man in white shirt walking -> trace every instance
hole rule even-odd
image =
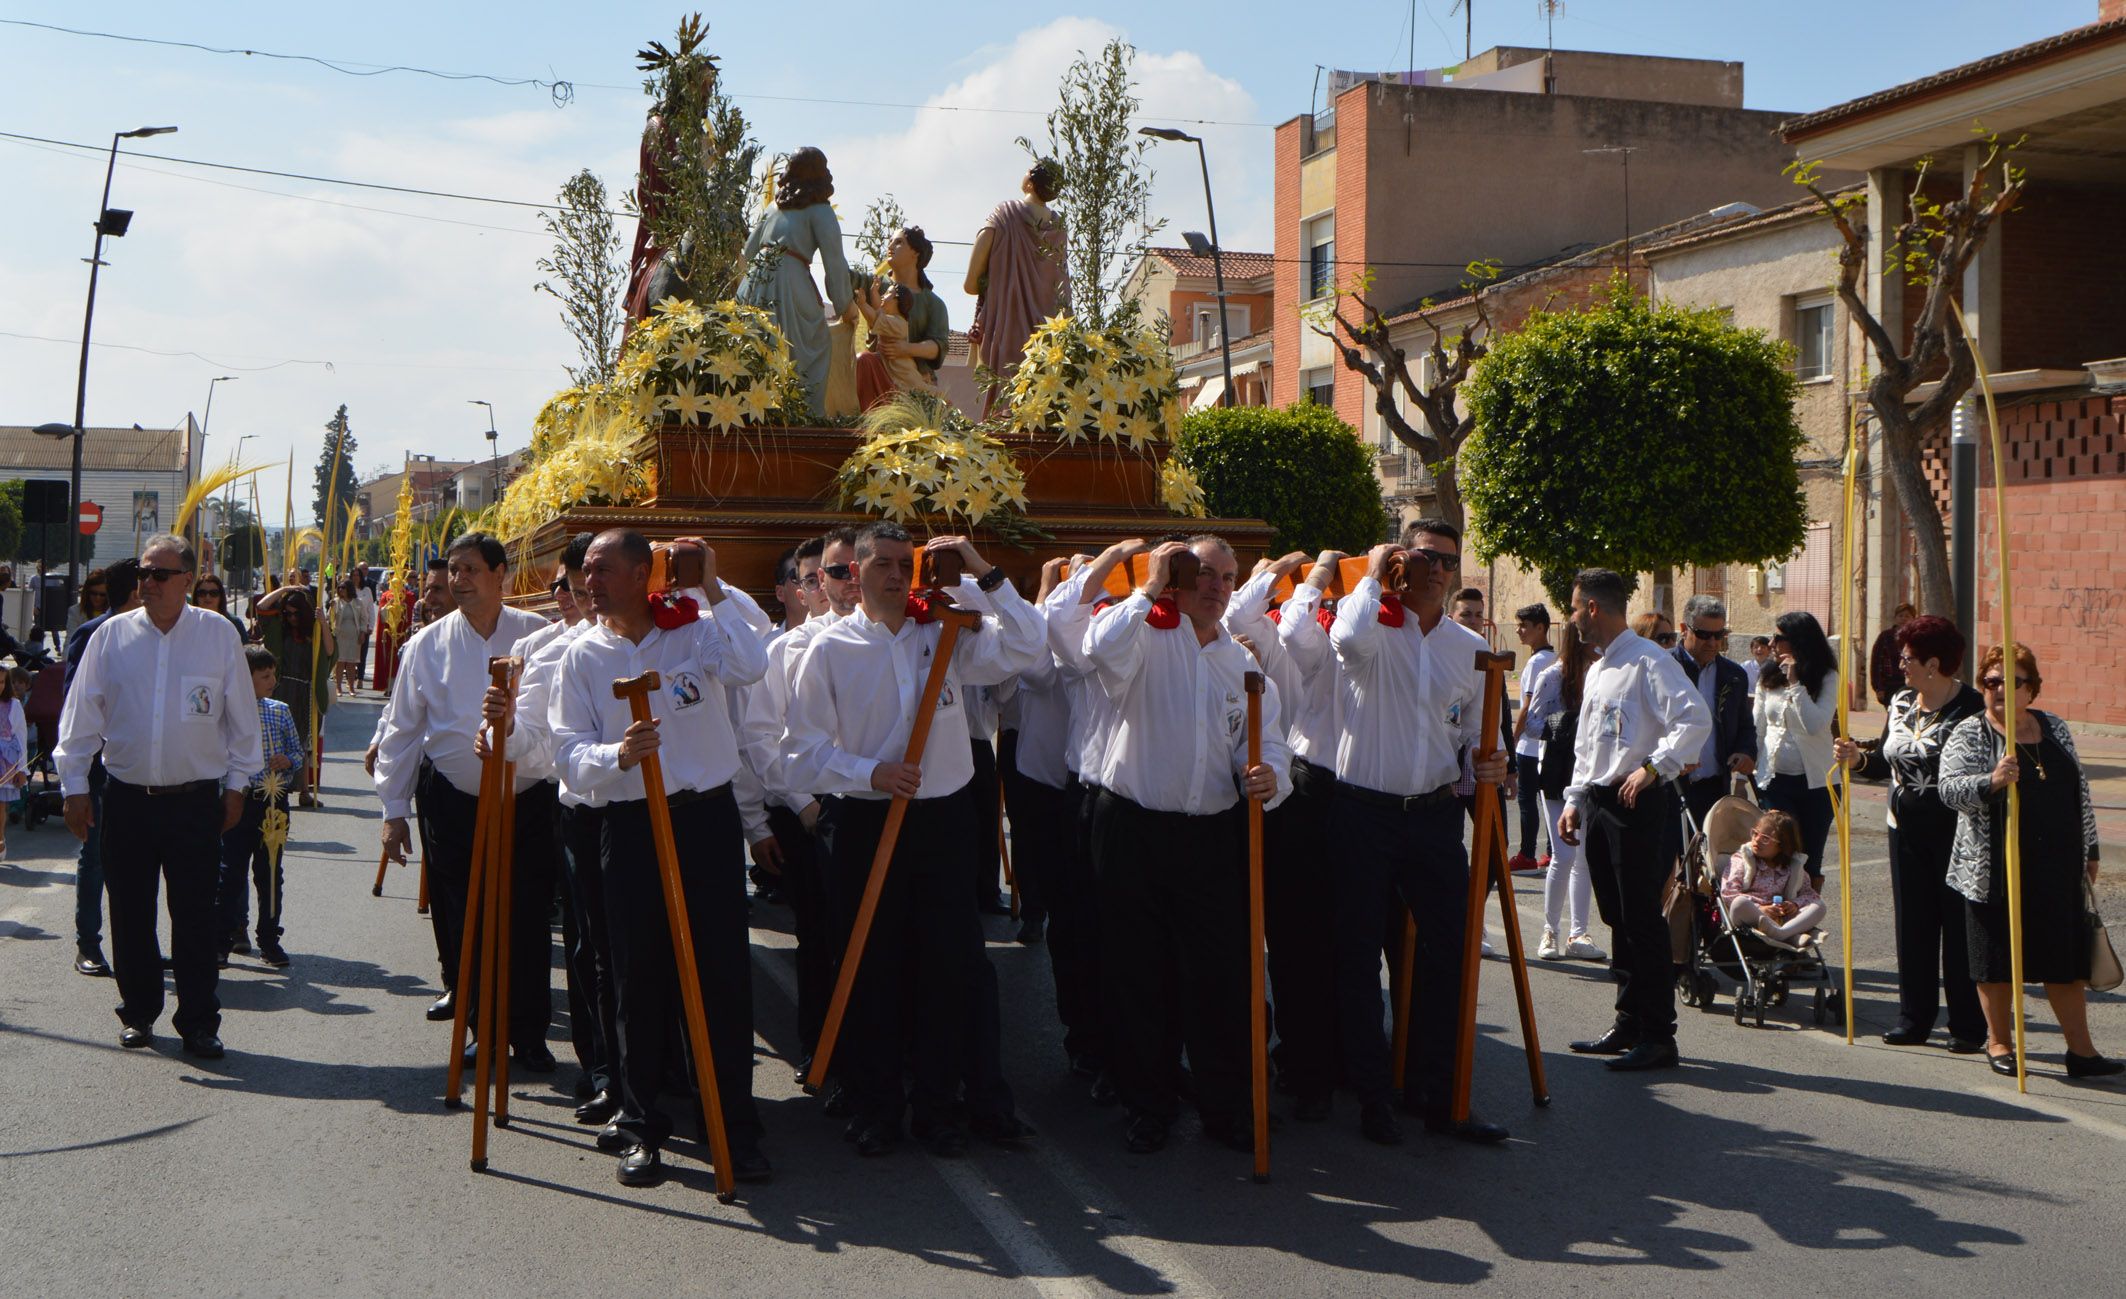
[[[912,1108],[912,1131],[935,1155],[963,1154],[968,1135],[955,1114],[955,1093],[964,1078],[973,1134],[1000,1144],[1016,1144],[1027,1131],[1014,1115],[998,1061],[970,1061],[969,1042],[996,1043],[995,1025],[976,1025],[982,936],[975,900],[975,824],[966,692],[1013,677],[1039,653],[1043,628],[1038,614],[964,537],[933,537],[926,549],[957,551],[965,567],[953,603],[982,620],[956,638],[920,765],[903,760],[942,629],[926,608],[912,605],[917,553],[907,532],[894,523],[874,523],[859,532],[855,548],[862,598],[859,607],[814,637],[794,677],[782,763],[788,788],[813,791],[823,803],[816,823],[839,932],[846,932],[864,893],[892,797],[910,799],[850,999],[832,1066],[854,1111],[847,1134],[861,1156],[885,1155],[898,1145],[903,1111]],[[904,1062],[915,1078],[912,1095],[903,1092]]]
[[[584,581],[597,622],[573,639],[561,662],[550,711],[559,779],[571,797],[603,810],[601,867],[606,919],[616,983],[615,1037],[621,1097],[615,1128],[623,1146],[616,1177],[625,1186],[651,1185],[662,1178],[661,1150],[673,1127],[658,1103],[683,976],[699,983],[736,1181],[761,1182],[771,1176],[751,1084],[753,1029],[741,820],[731,786],[741,758],[723,688],[758,682],[768,665],[761,638],[715,573],[715,553],[704,544],[700,609],[653,610],[649,589],[653,552],[642,534],[617,528],[600,534],[589,548]],[[697,968],[677,970],[641,765],[649,754],[658,754]],[[632,721],[630,703],[614,694],[614,682],[657,673],[649,722]]]
[[[101,804],[103,864],[124,1048],[145,1048],[165,1002],[155,912],[158,886],[167,881],[177,1008],[172,1020],[187,1053],[202,1059],[221,1058],[215,907],[220,836],[240,819],[250,776],[264,765],[259,714],[240,640],[227,618],[187,603],[197,558],[182,538],[159,536],[148,539],[140,560],[142,608],[111,618],[87,644],[65,699],[56,754],[68,828],[83,841],[97,816],[88,793],[90,764],[100,751],[107,776]]]
[[[1613,1056],[1609,1069],[1631,1072],[1672,1067],[1678,1062],[1669,927],[1661,906],[1665,886],[1674,870],[1671,833],[1677,814],[1674,780],[1699,756],[1713,723],[1698,690],[1669,653],[1628,629],[1625,579],[1610,570],[1586,569],[1574,578],[1571,618],[1583,640],[1601,652],[1585,676],[1571,781],[1556,831],[1561,843],[1583,843],[1599,913],[1615,932],[1618,982],[1615,1024],[1599,1038],[1569,1043],[1572,1052]]]
[[[1097,773],[1091,844],[1098,885],[1111,1071],[1130,1116],[1126,1145],[1139,1154],[1163,1149],[1179,1108],[1179,1068],[1185,1046],[1206,1135],[1238,1150],[1253,1148],[1248,1037],[1247,879],[1242,798],[1275,806],[1291,789],[1276,686],[1266,681],[1261,704],[1261,762],[1249,765],[1245,677],[1259,666],[1221,625],[1238,579],[1236,558],[1224,540],[1208,535],[1152,548],[1144,586],[1093,619],[1084,640],[1100,691],[1114,707],[1115,725]],[[1086,591],[1098,591],[1112,566],[1145,548],[1141,542],[1108,551],[1086,574]],[[1193,561],[1194,581],[1169,582],[1183,556]]]
[[[491,535],[475,531],[453,540],[445,556],[446,578],[455,609],[423,627],[406,645],[381,726],[373,778],[383,805],[382,851],[402,862],[410,845],[408,818],[419,795],[430,880],[431,911],[446,993],[429,1011],[431,1019],[450,1018],[458,992],[455,983],[466,914],[482,764],[476,746],[493,657],[509,656],[518,642],[546,626],[546,619],[502,603],[508,576],[507,550]],[[518,853],[512,876],[510,1038],[525,1067],[543,1071],[554,1067],[543,1037],[550,1018],[551,805],[530,791],[535,782],[519,772],[515,837]]]
[[[1382,1028],[1380,969],[1382,919],[1406,907],[1416,920],[1415,985],[1402,1107],[1423,1118],[1428,1129],[1476,1142],[1503,1141],[1506,1130],[1473,1118],[1457,1125],[1448,1112],[1458,1040],[1469,870],[1456,787],[1464,748],[1472,750],[1471,773],[1479,783],[1499,784],[1506,775],[1506,756],[1473,757],[1481,726],[1483,681],[1475,656],[1490,649],[1483,636],[1446,616],[1445,597],[1460,575],[1460,531],[1446,520],[1421,520],[1405,530],[1406,547],[1382,544],[1369,554],[1369,572],[1340,603],[1329,636],[1347,684],[1338,748],[1333,835],[1341,851],[1335,876],[1339,1026],[1347,1073],[1360,1097],[1362,1134],[1381,1145],[1403,1139],[1392,1109],[1392,1064]],[[1401,574],[1400,589],[1383,591],[1397,567]]]

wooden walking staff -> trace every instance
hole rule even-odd
[[[891,801],[880,838],[805,1085],[814,1091],[823,1085],[906,812],[908,799],[896,795]],[[941,633],[914,717],[904,762],[919,767],[960,630],[979,625],[979,616],[942,604],[936,606]]]
[[[1485,896],[1495,887],[1499,892],[1508,958],[1512,969],[1534,1101],[1547,1106],[1549,1099],[1543,1069],[1523,946],[1508,863],[1499,786],[1479,781],[1475,787],[1475,829],[1465,925],[1459,1029],[1450,1113],[1456,1123],[1467,1122],[1470,1108],[1478,981]],[[1497,754],[1505,674],[1515,663],[1512,655],[1481,651],[1474,663],[1485,676],[1480,735],[1475,760],[1485,761]]]
[[[372,897],[381,897],[387,867],[390,863],[390,858],[388,852],[381,854],[376,876],[372,889]]]
[[[489,871],[489,890],[493,903],[493,956],[489,976],[491,984],[482,988],[482,1003],[493,1002],[493,1031],[481,1035],[480,1044],[490,1061],[495,1084],[494,1119],[498,1127],[509,1127],[508,1097],[510,1001],[512,988],[511,941],[513,906],[514,819],[516,799],[514,762],[505,762],[501,786],[501,808],[490,830],[490,843],[496,845]],[[485,1116],[484,1102],[476,1117],[476,1123]],[[477,1087],[484,1100],[485,1087]]]
[[[1264,815],[1263,802],[1246,797],[1248,850],[1250,1041],[1254,1156],[1253,1181],[1264,1184],[1269,1178],[1270,1139],[1269,1132],[1263,872]],[[1247,763],[1250,770],[1261,764],[1261,702],[1265,681],[1263,673],[1250,671],[1243,676],[1247,701]]]
[[[475,1106],[471,1169],[485,1171],[491,1080],[494,1084],[496,1125],[507,1127],[508,937],[511,920],[510,855],[513,846],[514,766],[502,751],[506,741],[499,725],[488,728],[489,756],[483,760],[483,783],[489,796],[480,806],[484,821],[484,865],[475,865],[482,884],[478,905],[482,914],[476,994],[480,1019],[475,1048]],[[523,659],[513,657],[489,660],[498,687],[507,690],[512,707]],[[469,893],[468,914],[474,905]]]
[[[2009,533],[2005,484],[2007,463],[1994,395],[1983,354],[1968,317],[1957,303],[1955,312],[1974,360],[1976,379],[1985,403],[1993,465],[1998,588],[2004,677],[2004,742],[2010,754],[2015,752],[2018,717],[2016,690],[2016,644],[2012,627]],[[2009,919],[2015,1062],[2018,1092],[2027,1092],[2024,963],[2020,845],[2021,814],[2018,782],[2007,785],[2007,812],[2003,850]]]
[[[494,727],[489,728],[488,753],[482,760],[481,788],[476,806],[475,827],[468,880],[467,903],[461,939],[454,1000],[453,1026],[444,1107],[459,1108],[463,1074],[463,1055],[467,1037],[469,1008],[479,977],[477,959],[481,915],[485,894],[490,824],[499,809],[499,793],[504,764],[501,740]],[[497,657],[489,660],[491,682],[497,688],[508,688],[510,677],[509,660]]]
[[[425,915],[429,913],[428,875],[424,841],[423,854],[420,865],[419,881],[417,899],[417,914]]]
[[[1849,430],[1844,460],[1843,575],[1839,621],[1838,673],[1839,693],[1836,702],[1836,735],[1850,737],[1850,669],[1854,634],[1853,597],[1857,581],[1855,534],[1855,493],[1859,455],[1857,405],[1849,405]],[[1843,762],[1837,762],[1829,774],[1829,786],[1833,789],[1840,868],[1840,903],[1842,932],[1844,1028],[1847,1046],[1855,1041],[1851,863],[1850,772]]]
[[[702,1102],[715,1174],[718,1200],[728,1204],[735,1199],[735,1183],[695,953],[659,757],[654,750],[642,756],[640,766],[688,1036],[692,1044],[697,1086]],[[628,702],[632,723],[652,721],[649,693],[662,685],[655,671],[613,683],[614,696]]]

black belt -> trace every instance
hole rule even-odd
[[[113,787],[151,797],[195,795],[219,791],[221,781],[211,778],[198,780],[181,784],[156,786],[135,784],[111,777],[108,783]]]
[[[731,784],[726,782],[707,791],[688,789],[667,792],[665,801],[668,807],[677,807],[708,800],[731,794]],[[613,800],[615,805],[641,803],[647,800]]]
[[[1321,765],[1303,757],[1293,756],[1290,760],[1290,764],[1294,770],[1305,769],[1318,779],[1334,783],[1338,779],[1333,768]]]
[[[1406,796],[1397,796],[1357,785],[1347,780],[1340,780],[1336,786],[1338,795],[1346,795],[1362,803],[1406,812],[1417,811],[1455,802],[1456,796],[1454,784],[1445,784],[1429,792]]]

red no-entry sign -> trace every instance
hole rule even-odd
[[[95,534],[100,527],[103,515],[103,507],[96,503],[84,500],[80,502],[78,514],[78,526],[80,534],[86,536]]]

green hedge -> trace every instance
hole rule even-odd
[[[1172,454],[1197,476],[1212,516],[1261,518],[1275,529],[1272,552],[1340,550],[1356,554],[1381,541],[1387,526],[1380,485],[1370,465],[1370,455],[1351,428],[1326,407],[1305,402],[1283,409],[1260,407],[1215,407],[1187,414]]]

